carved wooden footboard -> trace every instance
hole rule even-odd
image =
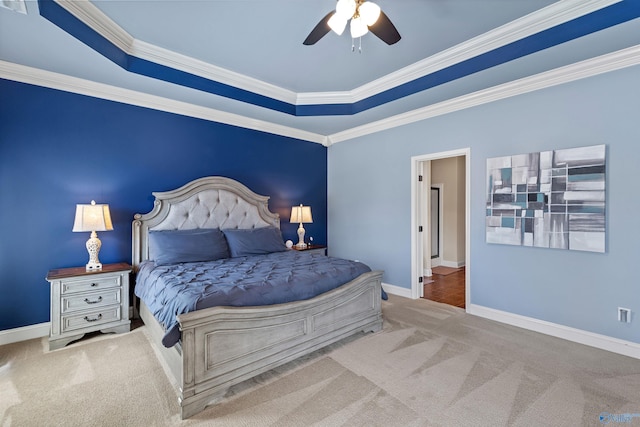
[[[278,305],[249,307],[215,307],[196,311],[178,316],[181,333],[181,343],[171,348],[165,348],[159,343],[165,331],[142,303],[140,313],[151,334],[156,347],[166,362],[177,385],[182,418],[188,418],[224,396],[229,387],[361,331],[377,331],[382,328],[381,305],[381,286],[382,272],[375,271],[363,274],[345,285],[311,299]],[[269,225],[279,226],[278,216],[269,212],[267,206],[268,197],[257,195],[235,181],[219,177],[210,177],[197,180],[171,192],[153,193],[156,197],[154,208],[148,215],[137,215],[133,223],[133,260],[134,268],[148,258],[148,231],[152,229],[213,228],[224,227],[223,221],[243,229]],[[220,203],[226,203],[225,210],[233,214],[220,213]],[[197,218],[188,218],[191,212],[200,212]],[[211,212],[215,212],[221,217],[211,219]],[[241,216],[241,221],[233,216]]]

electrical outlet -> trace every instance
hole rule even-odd
[[[627,323],[631,323],[631,310],[627,308],[618,307],[618,318],[619,322]]]

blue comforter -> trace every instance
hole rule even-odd
[[[308,299],[338,287],[371,270],[362,263],[307,252],[285,251],[247,257],[228,258],[215,261],[158,266],[150,260],[141,264],[136,280],[135,293],[147,306],[167,332],[162,341],[167,348],[179,342],[180,333],[176,319],[177,315],[204,308],[216,306],[256,306],[276,304]]]

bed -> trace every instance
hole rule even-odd
[[[166,320],[158,321],[145,301],[139,299],[139,309],[134,305],[134,314],[139,314],[150,332],[155,348],[166,364],[176,386],[183,419],[189,418],[224,397],[229,387],[335,342],[358,333],[379,331],[382,327],[381,304],[381,271],[370,271],[366,271],[338,287],[301,300],[267,305],[231,306],[214,306],[180,314],[176,316],[177,343],[166,342],[170,332]],[[197,179],[175,190],[151,193],[155,196],[153,209],[147,214],[135,214],[132,226],[132,262],[135,274],[148,267],[151,261],[150,253],[157,258],[156,237],[164,231],[231,230],[243,231],[276,229],[279,233],[280,217],[268,209],[268,196],[258,195],[242,184],[229,178],[212,176]],[[299,262],[313,262],[290,250],[277,256],[300,258]],[[267,257],[272,255],[264,254],[255,258]]]

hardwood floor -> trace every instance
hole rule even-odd
[[[465,268],[461,267],[456,271],[446,275],[434,274],[430,277],[425,277],[424,292],[424,298],[434,301],[444,303],[462,308],[465,308]]]

